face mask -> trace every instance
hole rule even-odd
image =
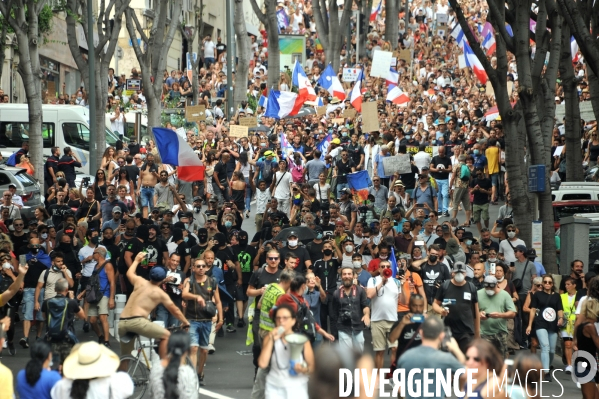
[[[507,234],[509,238],[514,238],[516,235],[516,233],[514,232],[508,232]]]
[[[489,296],[493,296],[495,295],[495,291],[491,289],[485,289],[486,294]]]
[[[466,245],[470,246],[472,243],[472,241],[471,240],[467,240],[465,241]]]
[[[362,262],[360,261],[352,261],[352,264],[354,268],[361,268],[362,266]]]
[[[5,262],[2,266],[3,269],[8,269],[12,268],[12,264],[8,262]]]
[[[197,213],[199,213],[201,211],[201,207],[194,207],[194,211]]]
[[[464,282],[465,278],[464,274],[460,272],[461,273],[456,273],[454,277],[456,282],[459,283],[460,283]]]
[[[78,96],[77,99],[79,101],[83,100],[82,99],[82,97]]]
[[[57,272],[60,270],[57,266],[53,265],[52,266],[52,271]]]
[[[225,223],[224,224],[226,228],[231,228],[233,224],[231,221],[225,221]]]
[[[405,136],[407,140],[410,140],[411,139],[411,135],[407,135]]]
[[[433,263],[434,263],[438,260],[438,256],[436,255],[429,255],[428,258],[429,261]]]
[[[184,242],[188,242],[189,238],[187,235],[185,238],[184,236]]]
[[[327,256],[331,256],[333,252],[331,249],[324,249],[323,252],[324,255]]]
[[[262,147],[266,147],[266,143],[260,143],[261,148]]]
[[[379,255],[379,259],[384,260],[388,259],[388,255]]]
[[[502,277],[497,279],[498,282],[502,282],[505,278],[506,277]]]
[[[345,247],[345,251],[348,252],[353,252],[353,246],[351,245],[346,245]]]
[[[291,247],[296,247],[298,244],[298,240],[288,240],[288,245]]]
[[[472,152],[476,155],[480,154],[479,153],[479,151],[480,150],[476,149]]]
[[[497,258],[489,258],[488,261],[492,263],[496,262],[497,260]]]
[[[90,242],[95,245],[97,245],[99,242],[99,237],[95,236],[97,237],[91,237]]]
[[[342,132],[342,136],[345,137],[349,136],[348,135],[348,133],[346,132]]]
[[[184,223],[185,229],[186,230],[188,230],[189,226],[189,224],[188,223]]]
[[[48,238],[48,234],[47,233],[43,233],[40,235],[43,240],[46,240]]]
[[[199,236],[198,237],[201,244],[202,242],[202,244],[207,242],[207,235],[201,235]]]
[[[323,234],[321,233],[317,233],[316,239],[319,240],[323,238]]]

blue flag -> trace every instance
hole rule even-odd
[[[324,161],[327,150],[332,139],[332,136],[330,132],[321,142],[316,144],[316,148],[321,152],[321,155],[320,159]]]
[[[394,247],[392,245],[391,248],[391,254],[390,258],[391,268],[393,278],[396,278],[398,269],[398,267],[395,255]]]

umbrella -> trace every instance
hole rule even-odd
[[[272,129],[269,127],[264,125],[260,125],[258,126],[251,127],[247,130],[251,131],[262,132],[268,132]]]
[[[301,226],[297,227],[292,227],[284,229],[272,240],[277,241],[286,241],[290,234],[293,233],[297,236],[300,241],[308,240],[312,240],[316,238],[316,232],[313,230],[305,226]]]
[[[311,115],[316,114],[316,110],[312,107],[303,107],[297,114],[284,117],[283,119],[288,119],[305,117]]]

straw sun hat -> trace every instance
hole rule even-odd
[[[107,377],[113,374],[118,368],[120,363],[118,355],[104,346],[94,342],[90,341],[74,347],[70,355],[65,359],[63,367],[64,377],[71,379],[90,379]]]

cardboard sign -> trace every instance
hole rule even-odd
[[[354,109],[345,109],[342,114],[344,118],[348,118],[352,119],[355,118],[356,114],[356,110]]]
[[[467,65],[465,60],[465,56],[462,54],[461,53],[458,57],[458,65],[459,69],[467,68]]]
[[[126,79],[126,90],[137,91],[137,90],[141,90],[142,86],[142,80],[140,79]]]
[[[332,122],[338,125],[340,125],[344,124],[345,120],[344,118],[336,118],[332,119]]]
[[[437,13],[436,15],[438,24],[447,24],[448,20],[448,16],[447,14]]]
[[[396,154],[398,155],[383,158],[383,167],[385,176],[390,176],[397,172],[400,174],[409,173],[411,172],[411,163],[409,154]]]
[[[439,29],[436,31],[436,35],[442,38],[445,38],[446,30],[444,29]]]
[[[374,52],[373,60],[371,68],[370,76],[383,78],[386,79],[389,73],[393,54],[394,53],[380,50]]]
[[[242,117],[244,118],[239,118],[239,125],[241,126],[245,126],[249,128],[252,127],[256,127],[257,125],[257,118],[253,117]]]
[[[373,132],[379,130],[379,122],[378,117],[377,102],[366,102],[362,104],[362,132],[366,133],[367,132]]]
[[[230,125],[229,128],[229,132],[228,136],[231,137],[237,137],[239,138],[244,137],[248,137],[248,127],[246,126],[234,125]]]
[[[512,81],[508,81],[507,84],[507,91],[508,95],[511,95],[513,90],[513,83]]]
[[[204,105],[199,105],[201,106],[190,106],[186,107],[185,111],[185,115],[187,122],[198,122],[206,120],[205,107]]]
[[[343,68],[343,72],[342,79],[345,82],[352,82],[356,81],[360,71],[360,69],[356,68]]]
[[[47,91],[50,98],[55,98],[56,96],[56,82],[54,81],[47,81]]]
[[[399,50],[399,54],[398,58],[401,60],[405,60],[407,64],[410,64],[412,59],[412,54],[410,50],[409,49]]]
[[[425,148],[425,152],[429,154],[432,158],[433,157],[438,155],[438,146],[428,146]],[[408,146],[407,149],[407,153],[414,154],[415,154],[419,151],[419,147],[413,146]]]
[[[316,107],[316,110],[317,116],[321,116],[326,114],[327,108],[327,106],[318,106],[320,107]]]

